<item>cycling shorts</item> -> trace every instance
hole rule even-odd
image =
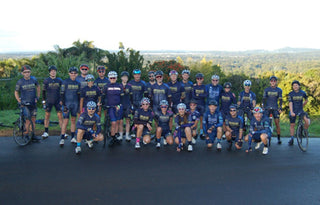
[[[46,107],[45,111],[50,113],[52,109],[53,105],[55,108],[56,112],[61,112],[61,106],[59,102],[55,102],[57,103],[52,104],[54,103],[46,103]]]
[[[120,108],[121,109],[117,110],[116,107],[112,106],[114,107],[112,107],[108,109],[108,113],[110,118],[110,121],[113,122],[121,120],[123,117],[123,108],[121,105]]]
[[[37,107],[35,105],[31,105],[29,106],[24,106],[23,109],[23,114],[26,118],[35,117],[37,114]]]
[[[274,109],[266,109],[264,112],[265,117],[269,117],[270,115],[271,113],[274,119],[279,119],[280,115],[279,111]]]
[[[200,113],[200,117],[201,115],[202,117],[205,111],[205,107],[202,105],[197,105],[197,109],[196,107],[197,111]]]
[[[295,118],[294,116],[293,118],[289,112],[289,115],[290,123],[295,123],[296,122],[297,112],[296,114]],[[303,112],[301,115],[301,117],[302,117],[306,116],[309,120],[309,117],[307,113]]]
[[[66,106],[68,109],[68,111],[67,112],[63,112],[63,115],[64,119],[69,119],[71,113],[71,117],[76,117],[78,112],[79,112],[79,104],[74,104],[74,103],[72,104],[66,104]]]

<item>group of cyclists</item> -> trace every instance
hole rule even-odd
[[[164,145],[176,144],[176,150],[180,151],[185,148],[191,152],[198,136],[206,142],[208,150],[212,148],[215,142],[218,152],[222,149],[221,139],[227,138],[227,150],[231,150],[234,143],[235,149],[241,149],[244,141],[248,142],[247,152],[252,151],[251,144],[255,142],[255,149],[259,149],[262,144],[264,145],[262,154],[268,154],[268,142],[272,135],[268,118],[271,113],[275,121],[278,143],[281,144],[281,138],[279,118],[282,110],[282,90],[277,85],[278,78],[274,76],[270,77],[270,86],[264,90],[262,106],[258,108],[256,101],[256,94],[250,90],[252,84],[250,80],[243,81],[244,90],[237,96],[231,91],[232,85],[229,81],[220,86],[218,74],[211,76],[211,83],[204,86],[204,76],[201,72],[196,74],[196,82],[190,82],[190,70],[183,70],[181,74],[182,81],[178,81],[179,72],[171,70],[169,74],[169,82],[163,82],[163,70],[148,72],[148,82],[141,80],[141,70],[133,69],[133,79],[129,80],[130,74],[126,71],[121,72],[119,77],[117,72],[109,71],[106,75],[106,68],[102,66],[97,66],[98,78],[89,73],[89,66],[83,63],[79,68],[75,67],[69,68],[69,78],[63,80],[57,77],[57,66],[49,66],[49,77],[43,81],[42,96],[42,102],[45,109],[44,132],[41,138],[47,138],[49,134],[49,120],[52,107],[56,109],[61,129],[61,136],[58,144],[62,147],[65,143],[67,127],[71,117],[71,142],[76,144],[75,154],[81,153],[81,144],[83,139],[89,148],[93,148],[93,141],[102,141],[107,136],[102,135],[101,115],[110,121],[110,134],[109,147],[123,140],[130,141],[135,136],[135,149],[140,149],[142,144],[149,144],[154,136],[156,147],[161,148],[161,137]],[[15,90],[15,98],[23,107],[25,116],[30,117],[35,125],[37,111],[37,103],[40,97],[41,89],[39,84],[35,77],[31,76],[31,66],[25,65],[20,69],[23,76],[17,83]],[[300,87],[300,82],[295,80],[292,84],[292,90],[289,94],[290,139],[288,145],[293,145],[294,128],[297,114],[302,113],[307,101],[307,95]],[[310,123],[307,115],[304,116],[306,130]],[[32,136],[33,141],[39,141],[40,137]]]

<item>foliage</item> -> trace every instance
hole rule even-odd
[[[153,64],[149,65],[149,70],[154,71],[160,70],[163,71],[164,75],[163,78],[165,82],[168,82],[170,80],[169,76],[169,72],[172,70],[176,70],[179,74],[180,77],[181,73],[184,69],[188,69],[188,67],[186,66],[184,66],[174,60],[169,60],[171,61],[155,61]]]

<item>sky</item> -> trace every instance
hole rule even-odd
[[[286,47],[303,48],[316,48],[320,49],[319,6],[318,0],[289,1],[285,0],[174,0],[102,0],[57,0],[53,1],[33,0],[5,0],[1,3],[0,22],[0,52],[31,51],[41,51],[54,50],[54,45],[58,45],[62,48],[70,47],[74,41],[93,41],[96,47],[108,50],[117,50],[119,42],[123,42],[124,46],[138,50],[181,50],[204,51],[210,50],[233,51],[256,50],[256,49],[273,50]]]

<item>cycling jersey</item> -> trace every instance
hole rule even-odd
[[[305,92],[302,90],[297,91],[299,92],[291,91],[288,96],[288,101],[291,102],[292,102],[293,110],[294,113],[298,114],[302,112],[303,112],[303,99],[307,100],[307,96]]]
[[[95,126],[96,128],[96,129],[95,133],[98,134],[101,132],[101,126],[100,117],[96,114],[95,114],[91,117],[89,116],[87,112],[83,112],[80,116],[77,122],[76,127],[79,129],[81,129],[86,131],[93,130]]]
[[[83,108],[86,108],[87,103],[90,101],[95,101],[93,102],[98,103],[98,99],[101,95],[101,91],[100,90],[97,86],[93,85],[92,87],[87,86],[82,89],[81,92],[80,97],[84,99],[83,102]]]
[[[77,81],[79,81],[81,86],[80,85],[80,89],[82,89],[88,85],[86,79],[85,81],[85,77],[83,77],[80,75],[79,74],[76,78]]]
[[[164,130],[170,130],[169,124],[170,120],[173,116],[173,113],[169,111],[167,111],[166,114],[164,114],[161,112],[155,114],[155,117],[154,117],[157,122],[158,126],[162,128]]]
[[[185,98],[185,90],[182,84],[181,83],[176,81],[174,84],[172,81],[168,83],[169,88],[170,88],[172,99],[173,107],[177,107],[175,106],[178,105],[182,100],[183,99]]]
[[[273,87],[269,87],[265,89],[263,95],[263,100],[266,109],[270,108],[277,109],[282,107],[282,89],[278,88],[280,87],[271,88]],[[278,103],[278,99],[279,101],[279,106]]]
[[[105,85],[111,82],[109,80],[107,77],[104,77],[102,80],[100,77],[98,78],[94,81],[94,85],[98,86],[101,91],[102,92]]]
[[[213,114],[209,111],[205,112],[204,116],[203,117],[203,129],[205,134],[208,134],[208,129],[212,128],[212,130],[216,132],[217,128],[218,127],[222,127],[223,121],[222,117],[220,112],[216,110]]]
[[[205,104],[205,100],[207,96],[207,90],[205,85],[194,85],[192,89],[192,98],[196,100],[196,102],[197,106],[201,105],[204,106]]]
[[[59,103],[60,99],[60,90],[62,83],[62,79],[60,78],[55,78],[47,77],[43,82],[43,99],[45,99],[46,103],[50,104],[54,104]]]
[[[160,85],[157,83],[155,83],[151,88],[151,93],[149,94],[151,97],[153,104],[153,108],[154,112],[156,112],[160,111],[160,107],[159,105],[161,101],[161,100],[165,100],[170,101],[169,99],[171,99],[171,92],[169,87],[167,84],[163,83]]]
[[[141,80],[137,82],[138,81],[132,80],[128,83],[131,84],[132,90],[132,100],[134,108],[136,109],[140,107],[140,102],[143,97],[148,94],[148,90],[147,89],[146,84],[145,82]]]
[[[253,93],[250,89],[249,93],[248,93],[244,91],[240,92],[238,99],[238,100],[240,103],[240,108],[242,109],[246,108],[253,109],[253,101],[256,100],[256,96],[255,93]]]
[[[134,124],[142,124],[146,126],[148,122],[151,126],[152,124],[152,123],[154,115],[151,109],[149,109],[146,111],[141,108],[140,108],[136,110],[134,116]]]
[[[108,106],[113,106],[120,105],[121,103],[121,97],[123,94],[123,87],[121,84],[117,83],[109,83],[104,86],[103,92],[103,96],[105,100],[106,101]]]
[[[220,109],[221,113],[223,116],[224,119],[229,113],[229,108],[231,104],[236,104],[236,98],[234,93],[230,92],[222,92],[221,95],[220,100],[221,98],[221,105]]]
[[[184,87],[185,91],[185,97],[183,101],[186,105],[188,107],[189,107],[190,101],[192,98],[192,91],[193,83],[190,81],[189,81],[185,83],[184,84],[182,80],[181,83]]]
[[[146,83],[146,86],[148,94],[150,95],[151,91],[153,85],[157,83],[156,80],[152,85],[150,82]]]
[[[75,104],[79,105],[80,86],[80,82],[79,82],[76,80],[72,80],[69,78],[65,80],[64,80],[61,87],[61,100],[63,103],[64,104]]]
[[[240,131],[241,128],[242,130],[244,126],[243,125],[243,119],[239,116],[234,117],[230,116],[227,116],[225,122],[226,122],[226,126],[227,126],[233,131],[232,134],[233,135],[238,135]]]
[[[219,84],[215,86],[213,84],[210,84],[206,85],[206,91],[208,95],[207,98],[207,106],[209,101],[210,102],[212,100],[216,100],[214,101],[218,102],[218,108],[219,106],[219,101],[221,94],[223,90],[223,87],[220,85]]]
[[[124,87],[123,84],[121,84],[123,89],[123,95],[121,97],[121,104],[123,105],[124,109],[125,109],[129,108],[130,110],[131,104],[132,92],[132,88],[130,84],[126,84]]]
[[[27,103],[34,106],[36,105],[37,93],[37,86],[39,85],[37,80],[35,77],[31,76],[30,79],[27,80],[23,78],[19,79],[16,84],[15,91],[20,92],[20,94],[21,102],[25,104]]]

